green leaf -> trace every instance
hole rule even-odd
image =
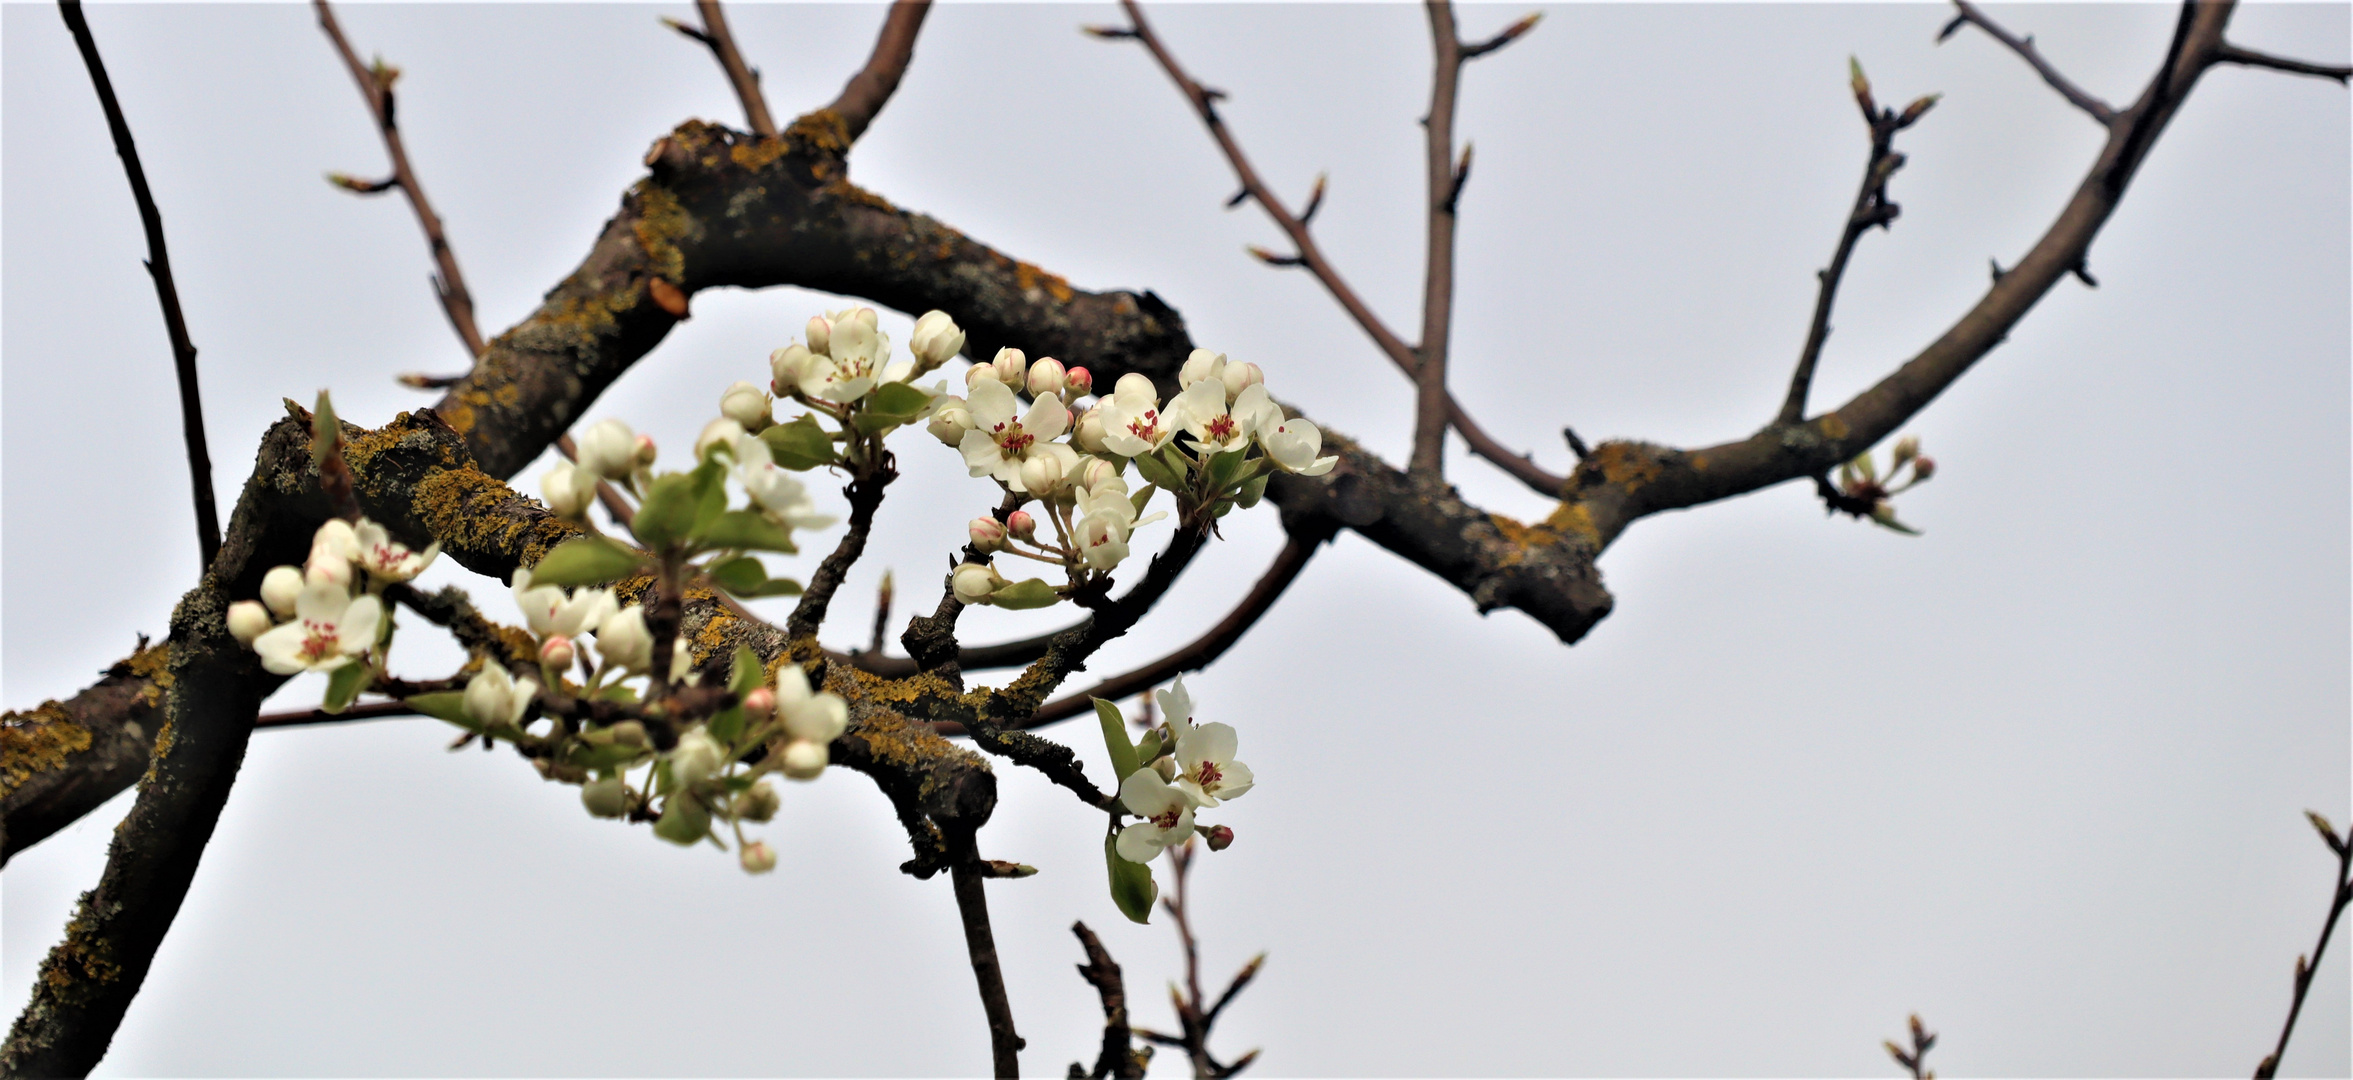
[[[595,536],[581,536],[566,541],[547,553],[532,570],[532,584],[568,587],[605,584],[635,574],[641,566],[640,553],[609,539]]]
[[[803,585],[794,579],[786,578],[772,578],[753,590],[737,594],[745,598],[758,598],[778,596],[797,596],[803,592]]]
[[[757,588],[767,581],[764,567],[756,557],[740,556],[715,563],[705,568],[705,573],[721,588],[731,593],[742,595]]]
[[[1152,486],[1176,491],[1184,485],[1181,474],[1171,468],[1157,456],[1146,455],[1134,458],[1139,477]]]
[[[601,688],[596,695],[597,700],[628,704],[636,704],[640,699],[636,691],[631,687],[617,683]]]
[[[639,541],[649,548],[662,548],[687,535],[695,523],[701,496],[694,477],[685,473],[667,473],[653,479],[630,527]]]
[[[1156,729],[1143,734],[1136,747],[1136,755],[1139,761],[1148,763],[1159,757],[1162,749],[1160,732]]]
[[[1127,777],[1141,767],[1143,761],[1136,746],[1130,742],[1125,731],[1125,721],[1118,707],[1112,702],[1099,698],[1092,699],[1114,769],[1116,780],[1123,783]]]
[[[1195,460],[1180,446],[1180,439],[1173,438],[1159,450],[1158,457],[1175,474],[1180,477],[1189,476]]]
[[[329,393],[325,390],[320,390],[313,413],[313,435],[312,454],[315,467],[324,464],[340,434],[339,421],[334,411]]]
[[[603,770],[621,766],[641,758],[649,752],[646,748],[612,744],[596,745],[584,743],[576,743],[566,756],[566,763],[586,769]]]
[[[865,407],[867,412],[901,417],[902,423],[913,418],[929,406],[932,395],[907,383],[889,382],[877,387],[867,399]]]
[[[1244,509],[1249,509],[1262,500],[1269,480],[1269,475],[1262,472],[1240,485],[1236,498],[1237,504]]]
[[[366,662],[354,660],[331,671],[322,711],[332,714],[342,713],[366,686],[371,672]]]
[[[851,423],[855,430],[864,435],[872,435],[892,429],[910,422],[913,418],[909,416],[874,412],[862,410],[852,416]]]
[[[775,551],[790,554],[799,551],[789,531],[756,511],[748,510],[733,510],[720,515],[698,536],[702,543],[714,548]]]
[[[726,510],[728,500],[725,479],[728,470],[715,459],[705,461],[692,473],[696,486],[697,502],[693,525],[689,531],[690,535],[697,535],[722,513]]]
[[[748,646],[739,645],[734,653],[729,686],[730,690],[739,696],[748,694],[766,682],[766,669],[759,657]]]
[[[1246,451],[1236,450],[1215,454],[1210,461],[1208,471],[1211,490],[1221,492],[1238,480],[1241,474]]]
[[[733,706],[718,713],[709,720],[706,725],[709,734],[723,745],[731,744],[743,731],[746,715],[741,706]]]
[[[478,732],[482,729],[465,710],[463,700],[465,696],[462,691],[448,691],[424,694],[405,699],[402,703],[427,716],[448,722],[467,730]]]
[[[1159,489],[1153,485],[1148,485],[1131,495],[1131,505],[1136,514],[1140,516],[1154,493]]]
[[[769,426],[758,436],[769,448],[776,464],[787,469],[803,471],[830,464],[838,460],[830,435],[818,422],[813,414],[804,414],[790,422]]]
[[[1037,578],[1031,578],[999,588],[991,594],[991,598],[997,606],[1013,610],[1022,610],[1049,607],[1063,599],[1052,586]]]
[[[1157,899],[1157,886],[1149,866],[1127,861],[1117,854],[1114,836],[1106,836],[1105,853],[1108,865],[1110,893],[1115,904],[1126,917],[1137,924],[1148,924],[1153,905]]]

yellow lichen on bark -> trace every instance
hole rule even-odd
[[[1844,440],[1850,433],[1850,428],[1835,412],[1822,417],[1819,422],[1819,427],[1824,437],[1833,440]]]
[[[27,712],[11,712],[0,718],[0,797],[5,797],[35,775],[64,767],[70,756],[88,749],[94,740],[88,730],[74,721],[59,702],[50,700]]]

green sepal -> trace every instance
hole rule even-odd
[[[566,756],[566,763],[585,769],[604,770],[625,765],[649,753],[649,749],[609,743],[601,745],[584,743],[576,743]]]
[[[865,410],[868,414],[888,415],[898,418],[895,422],[903,424],[913,419],[929,407],[932,397],[930,393],[904,382],[886,382],[877,387],[866,399]]]
[[[991,599],[997,606],[1012,610],[1022,610],[1049,607],[1063,599],[1051,585],[1038,578],[1031,578],[996,589],[991,595]]]
[[[1139,475],[1150,486],[1174,490],[1183,488],[1181,473],[1156,456],[1146,455],[1133,459]]]
[[[652,829],[657,837],[682,846],[693,846],[710,833],[710,812],[690,795],[680,793],[669,797],[665,802],[664,811]]]
[[[482,728],[464,709],[464,693],[460,691],[446,691],[423,694],[405,699],[402,703],[426,716],[448,722],[469,731],[480,732]]]
[[[719,515],[696,538],[708,547],[744,550],[765,550],[790,554],[799,552],[789,531],[754,510],[732,510]]]
[[[1099,698],[1092,698],[1113,767],[1116,781],[1124,783],[1128,776],[1138,770],[1147,758],[1140,757],[1137,746],[1131,742],[1125,732],[1125,719],[1114,702]]]
[[[767,445],[776,464],[781,467],[798,471],[804,471],[833,463],[839,459],[833,448],[832,436],[819,424],[814,415],[805,413],[791,422],[769,426],[757,436]]]
[[[1156,729],[1148,732],[1138,741],[1135,752],[1139,761],[1148,763],[1160,757],[1163,749],[1160,731]]]
[[[661,548],[687,535],[695,523],[700,501],[700,493],[694,475],[685,473],[669,473],[653,478],[630,526],[637,539],[649,548]]]
[[[1189,475],[1196,460],[1182,448],[1178,439],[1173,438],[1158,451],[1158,458],[1180,477]]]
[[[740,645],[735,650],[730,676],[729,689],[739,696],[746,695],[766,682],[766,669],[759,657],[749,647]]]
[[[1241,478],[1246,450],[1235,450],[1216,454],[1210,460],[1208,468],[1209,486],[1211,490],[1222,492]]]
[[[313,413],[313,431],[312,454],[315,467],[324,465],[340,433],[339,422],[332,405],[328,391],[320,390]]]
[[[338,714],[345,710],[368,684],[371,670],[364,662],[355,661],[338,667],[331,672],[325,698],[321,706],[322,711],[332,714]]]
[[[1128,861],[1117,854],[1115,836],[1106,836],[1105,853],[1108,867],[1111,898],[1122,913],[1133,922],[1148,925],[1153,906],[1157,899],[1157,886],[1149,866]]]
[[[1241,485],[1236,496],[1236,502],[1242,509],[1250,509],[1262,501],[1270,476],[1262,471]]]
[[[745,598],[760,598],[778,596],[798,596],[804,591],[803,585],[795,579],[785,578],[771,578],[758,587],[738,594]]]
[[[639,552],[606,538],[595,536],[580,536],[566,541],[549,551],[532,570],[532,584],[568,587],[605,584],[636,574],[642,564]]]
[[[595,696],[596,700],[626,704],[636,704],[640,699],[636,691],[631,687],[617,683],[601,688]]]

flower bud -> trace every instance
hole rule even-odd
[[[1179,380],[1180,388],[1190,388],[1194,383],[1207,379],[1221,379],[1226,362],[1224,354],[1205,349],[1195,348],[1180,369]]]
[[[1004,550],[1008,530],[1007,525],[989,516],[979,516],[967,523],[971,546],[984,553],[991,553]]]
[[[747,434],[745,427],[735,419],[723,417],[710,421],[695,439],[694,449],[698,462],[707,458],[713,450],[724,447],[732,450],[737,439]]]
[[[627,812],[629,792],[623,779],[617,775],[594,780],[583,786],[581,797],[584,806],[592,816],[600,818],[619,818]]]
[[[1157,773],[1164,782],[1171,783],[1175,781],[1177,773],[1177,763],[1173,757],[1165,756],[1156,757],[1149,765]]]
[[[976,364],[967,369],[965,375],[966,383],[968,388],[982,380],[999,381],[997,370],[993,364]]]
[[[1089,457],[1082,463],[1077,479],[1077,486],[1091,491],[1108,481],[1118,479],[1121,474],[1120,465],[1101,457]]]
[[[1067,382],[1067,374],[1064,365],[1049,356],[1031,365],[1027,375],[1027,385],[1034,398],[1062,394]]]
[[[748,432],[756,433],[773,422],[771,400],[757,385],[746,381],[739,381],[732,384],[723,394],[720,404],[721,415],[739,424]]]
[[[741,867],[749,874],[763,874],[774,870],[778,860],[770,846],[763,841],[753,841],[742,846],[739,854]]]
[[[1084,367],[1070,367],[1065,376],[1065,390],[1071,397],[1084,396],[1093,392],[1093,379],[1090,371]]]
[[[826,745],[810,740],[794,740],[786,748],[782,756],[782,769],[787,777],[797,780],[810,780],[821,774],[828,764],[828,751]]]
[[[974,428],[968,409],[959,404],[944,406],[934,413],[928,422],[926,430],[944,444],[952,448],[960,446],[964,434]],[[976,366],[970,370],[984,371],[989,369]]]
[[[272,628],[273,622],[269,612],[262,603],[255,601],[239,601],[230,605],[226,618],[227,627],[233,638],[242,646],[250,647],[255,638]]]
[[[641,748],[647,746],[649,741],[643,723],[635,720],[625,720],[612,725],[606,729],[611,735],[615,744],[628,747]]]
[[[1079,416],[1071,437],[1071,442],[1079,449],[1091,454],[1102,454],[1110,452],[1104,441],[1106,430],[1103,414],[1104,405],[1100,401]]]
[[[542,477],[542,492],[549,510],[559,517],[576,520],[582,517],[593,498],[597,482],[596,476],[568,461],[559,460]]]
[[[560,672],[569,667],[576,658],[576,648],[568,637],[559,634],[550,636],[542,645],[539,651],[539,662]]]
[[[635,437],[628,425],[617,419],[605,419],[589,426],[576,437],[576,459],[579,466],[604,479],[623,479],[634,470]]]
[[[811,316],[805,327],[809,350],[817,354],[829,354],[831,322],[823,316]]]
[[[958,566],[952,577],[952,585],[955,596],[961,602],[969,605],[986,603],[997,587],[1000,579],[991,566],[985,563],[968,563]]]
[[[643,606],[632,605],[605,620],[595,631],[598,645],[606,664],[622,670],[643,673],[649,672],[653,644],[650,632],[645,624]]]
[[[767,719],[774,711],[776,700],[774,691],[769,686],[760,686],[746,694],[741,704],[747,718],[756,721]]]
[[[809,366],[815,359],[815,355],[806,347],[796,342],[771,353],[772,382],[770,388],[777,397],[787,397],[798,393],[798,388]]]
[[[314,548],[304,568],[303,576],[306,583],[325,581],[340,587],[349,587],[353,580],[353,571],[350,561],[343,555],[321,548]]]
[[[917,359],[919,370],[927,372],[943,365],[959,353],[965,344],[965,334],[945,312],[935,310],[926,313],[917,319],[908,346]]]
[[[292,617],[296,610],[296,602],[304,586],[303,572],[292,566],[280,566],[272,569],[266,574],[260,588],[261,599],[270,611],[281,617]]]
[[[1025,385],[1027,362],[1025,353],[1019,349],[1007,347],[999,350],[992,362],[998,380],[1013,388],[1019,388]]]
[[[692,787],[709,779],[718,773],[723,763],[723,752],[717,743],[703,728],[698,727],[682,734],[670,756],[672,780],[682,787]]]
[[[657,458],[657,448],[655,442],[649,435],[639,434],[635,440],[634,449],[634,459],[637,464],[643,466],[651,466]]]
[[[1233,843],[1234,833],[1228,826],[1214,825],[1201,830],[1207,845],[1211,851],[1223,851]]]
[[[1026,458],[1021,465],[1020,474],[1023,485],[1030,493],[1043,497],[1053,494],[1062,484],[1065,478],[1065,470],[1060,460],[1055,456],[1046,454]]]
[[[1025,541],[1033,540],[1036,527],[1035,517],[1025,510],[1016,510],[1008,518],[1004,525],[1004,530],[1011,535]]]
[[[709,831],[710,818],[708,810],[690,794],[682,792],[669,796],[653,829],[656,836],[682,846],[690,846],[702,840]]]
[[[1264,384],[1263,370],[1255,363],[1227,364],[1222,373],[1222,380],[1226,389],[1226,394],[1229,402],[1237,398],[1248,386]]]
[[[1919,456],[1920,442],[1916,436],[1907,436],[1897,441],[1892,451],[1893,459],[1890,466],[1891,473],[1902,466],[1906,462]]]
[[[1934,459],[1926,456],[1919,456],[1913,460],[1914,482],[1919,482],[1928,480],[1934,475],[1936,467]]]
[[[774,786],[766,781],[762,781],[736,797],[735,812],[741,819],[763,823],[771,820],[780,807],[780,798]]]

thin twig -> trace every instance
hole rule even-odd
[[[813,635],[825,619],[830,601],[865,548],[875,514],[887,487],[896,477],[895,469],[887,456],[870,472],[856,479],[842,490],[851,507],[847,530],[834,551],[827,556],[812,575],[801,598],[786,622],[786,634],[793,639]]]
[[[873,50],[865,66],[849,80],[840,94],[828,108],[842,119],[849,139],[854,142],[869,126],[894,93],[911,61],[915,42],[930,5],[929,0],[894,0]]]
[[[1891,1040],[1883,1042],[1883,1046],[1898,1063],[1907,1069],[1914,1080],[1934,1080],[1935,1073],[1925,1067],[1925,1056],[1935,1043],[1938,1035],[1927,1032],[1919,1016],[1915,1013],[1909,1017],[1908,1024],[1911,1046],[1909,1051]]]
[[[891,572],[886,570],[877,589],[876,612],[872,630],[871,643],[866,655],[879,656],[885,648],[888,632],[888,627],[894,603],[894,581]]]
[[[1092,30],[1098,37],[1139,40],[1187,98],[1235,172],[1245,194],[1254,199],[1297,248],[1297,256],[1274,256],[1274,260],[1307,268],[1397,368],[1411,378],[1419,372],[1419,354],[1385,325],[1347,284],[1314,241],[1305,221],[1288,210],[1282,200],[1263,182],[1216,111],[1215,100],[1223,94],[1205,88],[1187,74],[1153,30],[1134,0],[1122,0],[1122,7],[1132,21],[1130,29]],[[1528,455],[1514,453],[1480,428],[1455,399],[1447,395],[1448,420],[1473,452],[1546,497],[1558,497],[1567,480],[1537,467]]]
[[[73,36],[100,101],[118,157],[122,162],[140,215],[150,255],[144,264],[154,284],[172,349],[179,394],[200,553],[200,567],[210,567],[222,543],[196,369],[197,350],[189,337],[171,269],[159,210],[152,197],[134,141],[78,0],[60,0],[61,14]]]
[[[2339,836],[2327,819],[2308,810],[2306,815],[2340,861],[2330,910],[2309,960],[2300,955],[2297,962],[2292,1003],[2273,1052],[2262,1061],[2253,1075],[2258,1080],[2267,1080],[2274,1075],[2293,1031],[2313,977],[2339,918],[2353,899],[2353,828],[2344,836]]]
[[[966,938],[970,960],[989,1025],[995,1077],[1019,1078],[1018,1052],[1026,1044],[1016,1033],[993,937],[984,890],[984,875],[971,849],[972,839],[968,834],[960,838],[957,862],[951,869],[952,884]]]
[[[1968,0],[1953,0],[1959,13],[1939,35],[1939,42],[1949,37],[1963,25],[1975,25],[2025,60],[2053,89],[2104,126],[2114,124],[2117,113],[2112,107],[2074,84],[2059,72],[2038,51],[2031,36],[2021,38],[2008,32]]]
[[[2215,59],[2222,62],[2333,79],[2344,85],[2353,80],[2353,68],[2345,65],[2324,65],[2279,57],[2226,43],[2215,53]]]
[[[750,129],[761,138],[776,138],[778,131],[765,102],[756,72],[746,64],[735,43],[718,0],[696,0],[696,6],[704,27],[696,30],[671,20],[665,20],[669,25],[706,46],[723,69],[745,112]]]
[[[470,295],[439,216],[434,211],[410,165],[396,122],[396,109],[392,83],[399,71],[378,63],[372,66],[361,62],[343,34],[327,0],[313,0],[322,27],[351,72],[376,123],[392,166],[392,182],[407,198],[428,241],[438,271],[433,283],[448,320],[466,347],[470,359],[478,359],[485,351]]]
[[[1449,423],[1446,379],[1451,323],[1459,177],[1467,174],[1468,148],[1459,171],[1454,164],[1453,128],[1462,52],[1450,0],[1427,0],[1425,6],[1430,25],[1434,56],[1431,102],[1425,119],[1426,241],[1422,328],[1414,377],[1417,387],[1413,441],[1407,472],[1435,477],[1442,475],[1444,436]]]
[[[1094,933],[1081,921],[1071,926],[1088,956],[1088,963],[1078,966],[1082,977],[1098,991],[1105,1017],[1104,1031],[1097,1060],[1091,1070],[1083,1070],[1077,1062],[1071,1066],[1070,1076],[1088,1076],[1095,1080],[1141,1080],[1145,1073],[1134,1053],[1122,971]]]

